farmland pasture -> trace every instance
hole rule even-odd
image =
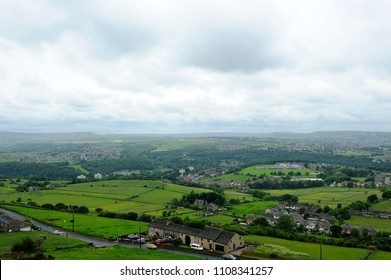
[[[253,243],[258,245],[254,252],[264,257],[269,257],[273,252],[278,258],[297,259],[320,259],[320,245],[318,244],[287,240],[270,237],[258,236],[251,236],[245,236],[246,242]],[[322,255],[324,260],[359,260],[364,259],[369,256],[371,260],[380,259],[391,259],[391,252],[378,251],[372,254],[366,249],[350,248],[326,245],[322,245]]]
[[[391,219],[375,218],[356,216],[351,216],[351,218],[345,222],[349,224],[354,225],[358,227],[368,226],[373,227],[380,231],[387,232],[391,233]]]
[[[371,208],[372,210],[383,211],[391,212],[391,199],[387,199],[389,200],[385,200],[380,202],[376,204]]]
[[[107,238],[115,237],[121,235],[132,233],[139,232],[140,228],[143,232],[147,230],[147,223],[143,222],[108,218],[106,218],[90,215],[75,214],[75,231],[84,234]],[[3,207],[22,214],[55,226],[63,229],[67,231],[72,231],[72,223],[71,221],[73,217],[72,213],[63,212],[29,208],[19,206],[7,205],[3,205]]]
[[[358,201],[366,201],[367,197],[372,194],[376,194],[380,198],[381,194],[380,190],[374,189],[353,188],[339,187],[316,187],[318,188],[296,189],[272,190],[264,190],[273,195],[277,195],[290,194],[298,196],[299,203],[307,203],[318,204],[322,206],[328,205],[334,209],[340,202],[343,206],[347,206],[353,202]]]
[[[234,182],[243,184],[248,181],[252,181],[260,176],[276,176],[274,172],[282,174],[277,176],[287,176],[291,172],[294,174],[293,177],[316,178],[316,171],[311,169],[305,168],[301,169],[287,168],[282,168],[284,169],[279,168],[275,165],[258,165],[256,166],[252,166],[245,168],[238,172],[226,174],[219,176],[213,178],[212,180],[218,182]],[[299,171],[301,175],[296,175]]]
[[[278,203],[274,201],[255,201],[253,202],[249,202],[236,205],[234,205],[232,210],[228,211],[227,213],[234,216],[241,217],[246,216],[244,217],[251,216],[259,216],[263,215],[266,209],[274,207],[278,205]]]
[[[278,168],[274,165],[259,165],[257,166],[253,166],[245,168],[241,171],[239,173],[246,175],[248,174],[257,176],[257,177],[262,175],[269,176],[273,176],[272,172],[273,173],[276,172],[280,172],[284,174],[285,176],[289,174],[291,171],[295,177],[298,171],[302,174],[298,176],[300,177],[311,178],[315,178],[316,176],[316,171],[311,169],[305,168],[301,169],[287,168]]]
[[[91,210],[99,208],[109,211],[121,213],[155,211],[160,209],[164,209],[166,205],[171,203],[174,198],[180,199],[185,194],[189,194],[192,190],[196,193],[207,192],[211,191],[207,189],[186,187],[160,181],[140,180],[113,180],[109,181],[103,181],[75,184],[69,185],[51,190],[44,190],[32,192],[17,193],[9,191],[14,189],[4,188],[0,188],[0,199],[9,202],[16,201],[20,196],[23,204],[32,201],[40,205],[47,203],[55,204],[62,203],[69,205],[87,206]],[[2,189],[7,190],[9,192],[1,192]]]

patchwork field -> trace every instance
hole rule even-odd
[[[254,257],[255,256],[267,258],[298,259],[296,260],[305,259],[320,259],[320,245],[318,244],[309,243],[287,240],[270,237],[256,236],[245,236],[246,242],[256,244],[258,246],[250,252],[249,255]],[[391,259],[391,252],[378,251],[372,252],[366,249],[351,248],[323,245],[322,248],[322,256],[324,260],[356,260],[369,259],[373,260],[380,259]]]
[[[11,188],[0,188],[0,200],[7,202],[17,201],[20,197],[22,203],[26,203],[31,200],[39,205],[47,203],[55,204],[60,203],[67,205],[83,205],[88,207],[92,211],[97,208],[101,208],[107,211],[122,213],[135,212],[145,212],[161,210],[175,198],[179,199],[185,194],[189,194],[192,190],[196,193],[207,192],[211,190],[199,188],[192,188],[158,181],[140,180],[128,181],[130,180],[114,180],[110,181],[105,181],[93,182],[70,185],[52,190],[42,190],[42,191],[18,193]]]
[[[252,166],[244,169],[239,173],[246,175],[248,174],[258,176],[264,175],[267,176],[273,176],[276,172],[280,174],[287,175],[290,173],[293,173],[293,176],[303,177],[310,178],[315,178],[316,176],[316,171],[311,169],[304,168],[300,169],[288,168],[278,168],[277,166],[273,165],[261,165],[257,166]],[[300,175],[298,173],[299,171]]]
[[[275,165],[256,165],[258,166],[253,166],[245,168],[239,172],[227,174],[213,178],[213,181],[220,182],[234,182],[243,184],[247,182],[257,178],[262,175],[267,176],[286,176],[291,173],[293,177],[316,178],[316,171],[311,169],[303,168],[304,169],[284,168],[279,168]]]
[[[347,206],[353,202],[358,201],[366,201],[367,197],[372,194],[376,194],[380,198],[381,194],[380,190],[374,189],[353,188],[333,187],[317,187],[319,188],[297,189],[293,190],[289,189],[279,190],[264,190],[273,195],[282,195],[287,193],[298,196],[299,203],[307,203],[318,204],[322,206],[328,205],[334,209],[340,202],[343,206]]]
[[[391,219],[372,218],[357,216],[352,216],[352,218],[345,222],[354,225],[358,227],[368,226],[373,227],[380,231],[387,232],[391,233]]]

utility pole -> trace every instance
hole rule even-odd
[[[322,245],[322,243],[320,243],[320,260],[324,259],[323,258]]]
[[[139,246],[141,249],[141,227],[139,227]]]
[[[74,216],[75,218],[74,210],[73,208],[73,212],[72,225],[72,232],[74,232],[75,219]]]

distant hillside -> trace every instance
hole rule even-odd
[[[95,139],[100,137],[96,134],[88,132],[76,133],[28,133],[6,132],[0,132],[0,146],[5,146],[23,143],[37,143],[59,141],[71,141],[89,139]]]
[[[192,138],[215,137],[228,138],[245,137],[294,140],[318,142],[333,142],[340,141],[354,143],[364,143],[387,144],[391,144],[391,132],[378,132],[356,131],[318,131],[310,133],[294,133],[286,132],[264,133],[205,133],[183,134],[111,134],[101,135],[90,132],[58,133],[26,133],[4,132],[0,132],[0,147],[3,147],[17,144],[28,143],[43,143],[61,141],[61,142],[87,140],[105,140],[139,138],[165,138],[169,137],[176,138]]]

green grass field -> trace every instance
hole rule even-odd
[[[277,166],[273,165],[260,165],[258,166],[253,166],[246,168],[239,172],[241,174],[246,175],[248,174],[257,176],[257,177],[261,175],[269,176],[273,176],[273,174],[272,173],[281,171],[285,176],[289,174],[289,172],[293,172],[294,176],[309,178],[314,178],[317,176],[315,175],[316,171],[315,170],[309,169],[303,168],[305,169],[280,169],[275,167]],[[297,171],[301,173],[301,175],[296,175]]]
[[[320,259],[320,245],[318,244],[308,243],[261,236],[245,236],[246,242],[257,244],[257,247],[248,255],[268,258],[273,258],[292,259]],[[361,260],[368,257],[373,260],[380,259],[391,259],[391,252],[377,251],[372,254],[366,249],[352,248],[324,245],[322,247],[322,256],[324,260]]]
[[[253,201],[255,202],[241,203],[243,204],[234,205],[233,209],[227,212],[228,214],[239,217],[256,216],[262,216],[264,213],[266,209],[274,207],[278,205],[278,203],[274,201]]]
[[[155,251],[151,251],[146,249],[128,248],[116,246],[101,248],[95,248],[86,242],[73,239],[44,232],[37,231],[35,232],[26,232],[4,233],[0,234],[0,259],[6,259],[10,258],[6,254],[10,252],[13,244],[20,242],[23,238],[28,237],[35,239],[40,235],[45,235],[47,238],[44,243],[45,254],[53,256],[57,260],[195,260],[195,257],[185,256],[173,253]]]
[[[343,207],[347,206],[353,202],[358,201],[362,201],[366,202],[367,197],[372,194],[376,194],[380,198],[381,194],[380,190],[374,189],[351,188],[337,187],[317,187],[319,188],[297,189],[275,190],[264,190],[273,195],[282,195],[287,193],[298,196],[299,203],[307,203],[318,204],[322,206],[328,205],[334,209],[340,202]]]
[[[349,224],[354,225],[358,227],[368,226],[373,227],[380,231],[387,232],[391,233],[391,219],[371,218],[367,217],[355,216],[351,216],[351,218],[345,222]]]
[[[106,238],[110,238],[125,234],[136,233],[141,229],[142,233],[147,230],[147,223],[143,222],[118,219],[106,218],[90,215],[75,214],[74,225],[75,232],[78,232],[84,234]],[[6,205],[2,205],[2,207],[18,212],[22,214],[44,222],[71,232],[72,229],[72,213],[35,209],[17,206]]]
[[[31,200],[39,205],[47,203],[55,204],[62,203],[69,205],[87,206],[92,212],[97,208],[101,208],[107,211],[122,213],[133,212],[144,212],[161,210],[175,198],[179,199],[185,194],[189,194],[192,190],[196,193],[207,192],[211,191],[207,189],[197,188],[192,188],[158,181],[142,180],[113,180],[109,181],[104,181],[74,184],[52,190],[41,190],[43,191],[17,193],[13,188],[0,187],[0,201],[10,202],[15,201],[20,198],[24,204]]]
[[[385,200],[380,202],[376,204],[371,208],[372,210],[383,211],[391,212],[391,199],[387,200]]]
[[[213,181],[220,182],[234,182],[243,184],[249,181],[256,179],[261,175],[268,176],[288,176],[289,172],[293,172],[293,177],[316,178],[316,171],[311,169],[280,169],[273,165],[259,165],[257,166],[253,166],[245,168],[239,172],[227,174],[213,178]],[[283,175],[273,175],[274,172],[282,172]],[[297,171],[301,173],[301,175],[297,175]]]

